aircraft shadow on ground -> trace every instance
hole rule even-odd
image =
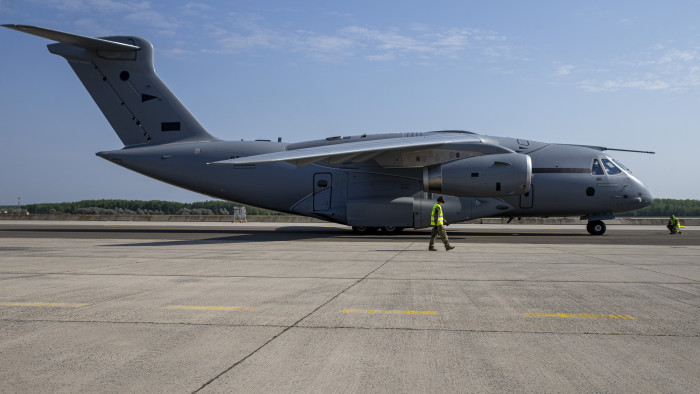
[[[184,233],[203,237],[195,239],[185,239],[181,240],[171,239],[161,241],[128,243],[109,246],[163,246],[196,245],[219,243],[254,243],[276,241],[310,241],[317,240],[330,241],[335,240],[347,242],[366,242],[389,241],[423,242],[428,243],[430,235],[429,231],[409,231],[393,235],[376,234],[358,235],[349,230],[324,228],[296,227],[291,226],[279,228],[272,231],[268,230],[229,230],[199,231],[193,230],[172,232],[167,230],[158,232],[167,238],[167,234],[180,234]],[[590,237],[586,234],[534,232],[525,234],[509,232],[484,232],[453,231],[448,234],[452,242],[513,242],[512,237],[536,237],[542,240],[546,237],[560,237],[571,238]],[[226,236],[205,237],[213,234],[221,234]]]
[[[0,229],[0,237],[44,238],[103,239],[118,239],[126,241],[115,246],[160,246],[199,245],[213,243],[256,243],[276,241],[309,241],[376,242],[380,241],[387,242],[395,241],[428,243],[430,231],[426,229],[416,231],[408,230],[395,235],[385,235],[381,233],[364,235],[355,234],[349,228],[296,226],[285,226],[274,229],[246,228],[225,229],[199,228],[174,229],[165,227],[159,228],[106,228],[102,227],[88,228],[24,228]],[[481,231],[453,230],[447,229],[450,240],[456,243],[516,243],[553,244],[586,242],[604,245],[608,244],[634,244],[643,245],[650,244],[683,245],[693,243],[692,236],[663,236],[663,232],[612,233],[601,236],[591,236],[584,231],[574,230],[538,230],[514,228],[510,231],[502,230]]]

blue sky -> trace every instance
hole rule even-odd
[[[700,22],[700,3],[693,1],[536,1],[351,1],[224,1],[0,0],[0,22],[35,25],[90,36],[135,35],[147,38],[155,45],[155,71],[208,130],[221,139],[277,139],[291,142],[337,135],[458,129],[548,142],[571,143],[656,151],[656,155],[611,152],[648,185],[656,197],[700,199],[700,132]],[[0,32],[0,204],[14,204],[20,195],[25,203],[69,201],[98,198],[156,199],[188,202],[209,199],[125,170],[93,155],[96,151],[120,149],[121,143],[66,62],[46,51],[47,40],[3,28]]]

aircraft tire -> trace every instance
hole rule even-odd
[[[587,227],[587,231],[592,235],[602,235],[604,234],[606,230],[606,226],[604,222],[599,220],[595,220],[597,221],[592,221],[588,222]]]
[[[353,232],[359,235],[375,234],[378,229],[379,228],[375,227],[357,226],[353,226],[352,228]]]
[[[387,227],[382,227],[381,230],[387,235],[395,235],[401,232],[405,228],[401,227],[391,226],[385,226]]]

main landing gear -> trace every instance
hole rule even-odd
[[[600,220],[595,220],[593,221],[589,221],[587,225],[587,231],[592,235],[600,235],[604,234],[606,230],[606,226],[604,222]]]
[[[381,230],[381,233],[385,235],[394,235],[400,233],[405,228],[401,227],[390,226],[382,227],[374,227],[356,226],[352,227],[353,232],[360,235],[375,234]]]

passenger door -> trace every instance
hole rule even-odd
[[[329,173],[318,173],[314,175],[313,186],[313,211],[328,211],[331,207],[332,183],[332,175]]]

